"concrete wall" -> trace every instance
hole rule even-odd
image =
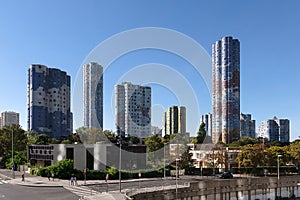
[[[53,152],[53,159],[52,164],[54,164],[61,160],[66,159],[66,149],[69,148],[73,148],[74,152],[74,168],[81,170],[84,170],[82,169],[86,168],[86,146],[81,144],[73,145],[75,144],[53,144],[55,150]]]
[[[276,177],[250,178],[237,179],[225,180],[213,180],[191,183],[189,187],[182,187],[178,189],[177,195],[178,199],[189,200],[223,200],[227,199],[234,200],[245,199],[243,200],[260,199],[275,199],[276,196],[287,197],[291,196],[293,193],[296,197],[300,197],[300,176],[288,176],[286,177],[281,177],[279,183]],[[133,199],[144,199],[167,200],[176,199],[176,189],[162,190],[160,191],[156,189],[156,191],[136,194],[132,194],[128,193],[128,197],[129,196],[133,197]]]

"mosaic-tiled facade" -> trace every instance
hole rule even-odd
[[[239,40],[235,39],[231,37],[223,37],[222,39],[216,42],[212,46],[212,83],[213,81],[212,90],[212,114],[213,118],[212,127],[212,138],[214,143],[221,141],[224,143],[230,143],[240,138],[240,44]]]
[[[58,139],[62,136],[72,134],[72,114],[70,110],[70,76],[65,72],[58,69],[53,68],[49,68],[43,65],[38,64],[34,64],[29,67],[28,73],[28,130],[32,130],[38,133],[42,133]]]
[[[131,136],[137,136],[143,138],[148,137],[151,132],[151,88],[147,86],[135,85],[129,82],[125,82],[115,86],[115,121],[116,131],[118,135],[121,135],[126,137]]]

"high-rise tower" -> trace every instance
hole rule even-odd
[[[128,82],[123,83],[115,86],[115,119],[116,131],[118,135],[121,135],[126,137],[135,135],[139,137],[144,138],[149,136],[151,132],[151,88],[147,86],[135,85]]]
[[[97,63],[93,62],[84,65],[83,70],[83,77],[84,82],[83,85],[84,101],[83,99],[84,105],[84,126],[87,127],[92,128],[90,127],[99,128],[103,128],[103,67]]]
[[[212,46],[212,112],[213,120],[212,135],[213,143],[216,143],[221,140],[224,143],[230,143],[240,138],[240,43],[238,39],[234,39],[230,37],[224,37],[220,40],[215,42]]]
[[[212,136],[212,115],[211,113],[207,113],[207,114],[202,115],[201,119],[201,123],[205,123],[205,127],[206,135],[208,136]]]
[[[39,133],[47,134],[51,137],[55,138],[60,139],[61,136],[70,135],[72,132],[72,114],[70,110],[70,76],[65,72],[58,69],[53,68],[49,68],[43,65],[37,64],[32,64],[28,71],[28,130],[33,130]]]
[[[167,108],[167,109],[164,115],[165,117],[165,135],[178,134],[176,133],[182,134],[186,134],[186,108],[183,106],[174,106]]]
[[[272,119],[264,120],[258,129],[258,137],[268,138],[269,141],[279,141],[285,143],[291,142],[290,141],[290,121],[287,119],[279,119],[276,117],[275,117]]]
[[[14,112],[10,111],[4,111],[6,112],[2,112],[0,118],[0,128],[4,127],[5,126],[10,126],[14,124],[20,125],[19,124],[19,113]]]
[[[240,136],[243,137],[248,136],[246,137],[256,138],[256,129],[255,125],[256,121],[251,119],[251,114],[245,114],[241,113],[240,116],[240,126],[241,124],[240,131]]]

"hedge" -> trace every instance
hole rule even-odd
[[[82,170],[73,169],[74,161],[72,160],[65,159],[51,166],[38,168],[36,167],[32,167],[30,171],[31,174],[34,175],[40,176],[47,177],[48,173],[55,177],[53,178],[66,179],[70,179],[71,176],[76,176],[77,180],[83,180],[84,178],[84,174]],[[109,168],[106,170],[88,170],[86,174],[86,179],[89,180],[105,180],[106,176],[106,174],[109,174],[109,178],[110,180],[114,180],[119,179],[119,173],[118,169],[111,167],[113,168]],[[163,175],[163,169],[159,169],[156,171],[152,171],[142,172],[141,175],[142,178],[147,178],[162,177]],[[140,171],[137,170],[133,171],[122,171],[121,174],[121,178],[124,179],[134,179],[139,178],[139,172]],[[170,169],[166,168],[166,175],[169,176],[170,174]]]

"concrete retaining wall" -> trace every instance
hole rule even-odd
[[[249,200],[256,199],[265,200],[269,199],[272,200],[276,198],[276,196],[286,197],[290,197],[292,194],[296,197],[300,197],[300,176],[282,176],[278,182],[277,177],[248,178],[225,180],[210,180],[192,183],[190,183],[190,187],[178,188],[177,193],[177,199],[188,200]],[[168,189],[170,190],[165,190],[141,193],[132,195],[127,194],[135,199],[142,199],[169,200],[176,199],[176,189]]]

